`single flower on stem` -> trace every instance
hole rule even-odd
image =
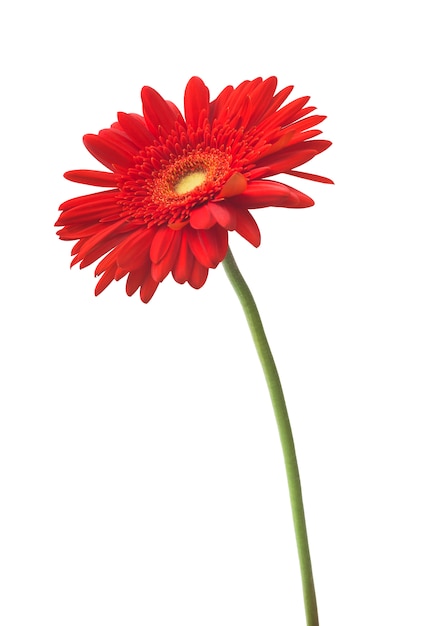
[[[109,189],[69,200],[60,205],[61,214],[56,223],[59,237],[64,240],[78,240],[72,250],[72,265],[80,264],[81,269],[99,260],[95,272],[100,277],[95,292],[97,296],[113,281],[126,277],[126,292],[131,296],[139,289],[141,301],[147,303],[170,272],[176,282],[189,284],[197,289],[204,285],[209,269],[217,267],[221,262],[242,304],[264,372],[275,414],[284,456],[300,565],[307,626],[318,626],[318,615],[298,468],[292,434],[280,380],[253,297],[236,264],[228,245],[228,231],[235,231],[256,247],[260,245],[260,231],[250,211],[265,207],[303,208],[313,206],[313,200],[304,193],[269,177],[282,174],[330,184],[330,179],[296,169],[330,146],[332,142],[315,138],[322,132],[316,128],[326,117],[312,113],[316,108],[308,105],[309,97],[300,97],[286,104],[293,87],[289,86],[276,93],[277,81],[275,77],[245,81],[235,88],[227,85],[212,102],[207,87],[199,77],[188,80],[184,98],[184,116],[176,106],[150,87],[142,88],[143,115],[118,113],[118,120],[108,129],[84,136],[84,143],[89,152],[110,171],[75,170],[65,173],[67,180]]]
[[[277,82],[275,77],[244,82],[235,88],[228,86],[211,103],[208,89],[200,78],[192,77],[187,84],[184,100],[184,116],[173,103],[165,100],[153,88],[142,88],[143,115],[119,113],[117,122],[96,134],[85,135],[84,144],[91,154],[110,171],[73,170],[64,175],[70,181],[112,189],[71,199],[60,205],[61,214],[56,225],[62,227],[58,234],[62,240],[78,240],[72,251],[72,265],[78,264],[83,268],[99,260],[95,274],[101,276],[94,293],[99,294],[113,281],[126,277],[126,291],[129,296],[139,290],[143,302],[149,301],[162,281],[170,272],[178,283],[188,282],[193,288],[200,288],[205,282],[210,268],[214,268],[225,258],[228,248],[228,231],[235,231],[256,247],[260,245],[260,232],[250,210],[266,207],[304,208],[315,204],[309,196],[287,185],[268,178],[282,173],[330,184],[328,178],[295,170],[329,147],[330,141],[314,138],[322,132],[315,127],[326,118],[312,113],[316,107],[306,106],[310,98],[302,97],[285,104],[293,88],[287,87],[275,93]]]

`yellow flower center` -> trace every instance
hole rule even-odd
[[[196,170],[198,171],[189,172],[179,180],[177,182],[174,187],[175,192],[179,195],[183,195],[190,192],[196,188],[200,186],[206,181],[207,177],[207,173],[203,170]]]

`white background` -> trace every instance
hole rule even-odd
[[[322,134],[335,145],[304,168],[335,179],[335,187],[280,177],[314,197],[317,206],[301,211],[271,208],[255,212],[263,237],[258,251],[236,236],[230,239],[234,254],[255,295],[282,378],[298,452],[322,626],[423,625],[423,350],[422,53],[417,2],[261,2],[249,8],[248,2],[76,2],[55,4],[43,1],[14,3],[1,17],[2,97],[1,166],[2,186],[2,410],[0,432],[0,623],[5,626],[165,626],[304,625],[300,583],[282,457],[267,391],[241,309],[221,267],[211,272],[205,287],[196,291],[167,279],[147,306],[125,295],[124,282],[115,283],[95,299],[93,268],[69,270],[71,244],[57,240],[54,227],[59,203],[85,191],[61,178],[64,170],[98,167],[81,142],[82,135],[111,125],[118,110],[140,112],[139,89],[146,83],[180,106],[187,79],[200,74],[215,96],[225,85],[276,74],[280,87],[295,84],[294,97],[310,94],[319,114],[328,114]]]

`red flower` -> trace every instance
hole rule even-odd
[[[305,106],[310,98],[303,97],[283,106],[293,87],[287,87],[276,93],[276,77],[243,82],[236,88],[228,86],[211,103],[208,89],[200,78],[192,77],[187,84],[184,101],[185,118],[173,103],[165,100],[151,87],[142,88],[143,115],[118,113],[118,120],[108,129],[84,136],[84,144],[91,154],[110,171],[75,170],[64,174],[71,181],[112,189],[68,200],[59,207],[61,214],[55,226],[64,227],[57,233],[62,240],[78,240],[71,253],[75,256],[71,265],[80,263],[81,269],[102,258],[94,273],[101,276],[95,291],[97,296],[113,281],[127,276],[126,291],[130,296],[140,289],[141,300],[148,303],[159,284],[171,271],[175,280],[199,288],[205,283],[209,268],[215,268],[225,257],[228,247],[228,231],[236,231],[254,246],[260,245],[260,231],[249,210],[268,206],[298,208],[313,206],[313,200],[301,192],[267,177],[282,173],[331,184],[327,178],[294,170],[330,146],[330,141],[312,139],[321,133],[314,127],[326,118],[310,114],[316,107]]]

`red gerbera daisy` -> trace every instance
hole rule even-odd
[[[276,93],[276,77],[243,82],[236,88],[228,86],[211,103],[208,89],[199,77],[192,77],[187,84],[184,101],[185,118],[173,103],[165,100],[152,88],[144,87],[141,92],[143,115],[118,113],[118,120],[108,129],[84,136],[84,144],[91,154],[110,171],[75,170],[65,173],[67,180],[112,189],[68,200],[60,206],[61,214],[55,226],[64,227],[57,233],[62,240],[78,240],[71,253],[75,256],[71,265],[80,263],[81,269],[103,257],[96,268],[96,275],[101,275],[95,291],[97,296],[113,281],[127,276],[126,289],[128,296],[140,289],[141,300],[148,303],[158,286],[170,272],[178,283],[187,282],[196,289],[205,283],[209,268],[214,268],[225,258],[228,247],[228,231],[236,231],[254,246],[260,245],[260,231],[249,210],[268,206],[298,208],[313,206],[313,200],[304,194],[280,182],[267,179],[273,175],[284,173],[320,182],[331,183],[327,178],[293,170],[332,145],[329,141],[312,139],[322,132],[314,127],[326,118],[320,115],[309,115],[316,107],[305,106],[310,98],[302,97],[282,106],[293,89],[289,86]]]

